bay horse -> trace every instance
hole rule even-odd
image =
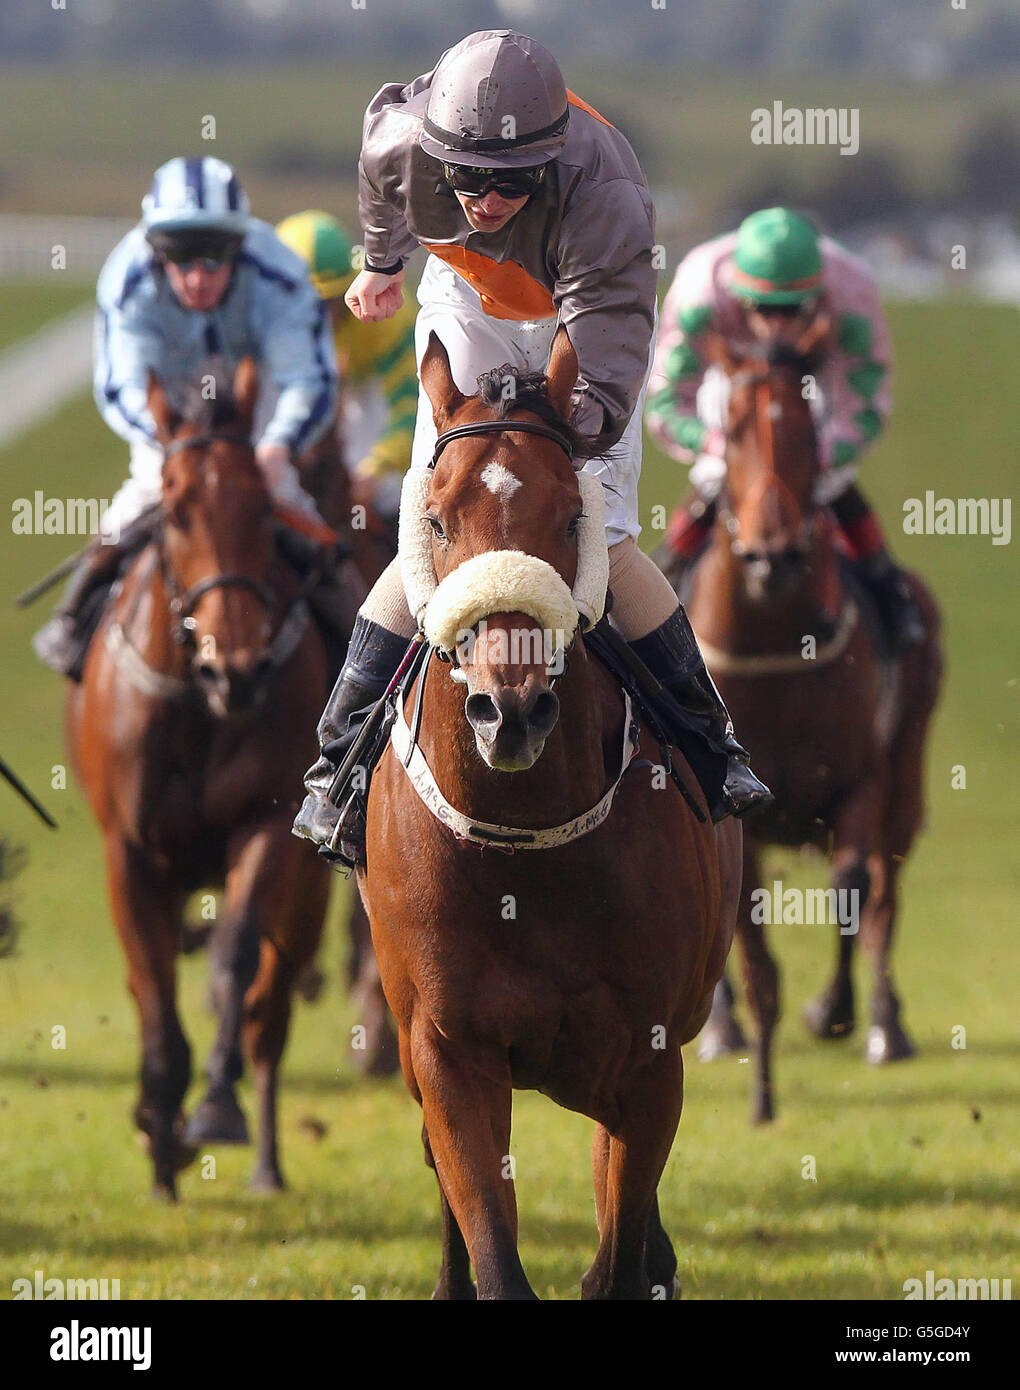
[[[328,894],[328,873],[304,854],[289,832],[327,678],[323,645],[293,571],[276,550],[273,506],[250,442],[258,379],[250,358],[238,367],[232,398],[178,417],[154,376],[147,399],[165,455],[160,519],[153,540],[134,560],[92,643],[80,685],[70,686],[65,728],[75,770],[104,836],[109,897],[141,1023],[141,1090],[134,1117],[152,1157],[155,1195],[176,1200],[176,1174],[203,1144],[248,1142],[247,1122],[235,1096],[244,1050],[253,1068],[260,1117],[253,1187],[269,1191],[283,1186],[277,1140],[277,1073],[288,1030],[292,983],[318,946]],[[191,1073],[191,1053],[177,1011],[175,961],[182,942],[182,911],[190,891],[225,883],[224,903],[212,932],[213,995],[219,1028],[208,1066],[206,1095],[186,1127],[181,1112]]]
[[[385,992],[398,1024],[401,1067],[409,1090],[423,1108],[425,1156],[438,1178],[442,1216],[442,1261],[436,1299],[534,1299],[519,1256],[510,1134],[513,1088],[537,1090],[596,1121],[592,1161],[600,1247],[581,1287],[584,1298],[672,1297],[677,1259],[659,1218],[657,1188],[679,1122],[683,1095],[682,1047],[704,1024],[730,942],[739,889],[740,827],[733,819],[712,827],[699,788],[700,822],[671,781],[659,783],[639,766],[659,762],[659,748],[642,728],[635,762],[621,776],[621,749],[635,732],[622,692],[604,667],[589,657],[579,635],[577,608],[563,630],[567,669],[552,676],[542,641],[552,629],[526,610],[540,610],[538,590],[570,593],[578,570],[582,504],[566,421],[579,365],[563,329],[553,344],[544,390],[520,382],[499,408],[457,391],[444,347],[433,334],[420,369],[441,438],[427,490],[427,547],[438,585],[425,617],[427,633],[442,597],[468,637],[448,670],[428,660],[406,694],[414,734],[403,757],[390,742],[374,772],[367,809],[367,866],[358,870]],[[441,820],[419,795],[410,773],[416,754],[448,803]],[[453,596],[469,592],[468,575],[481,587],[469,612]],[[496,598],[493,577],[500,564],[512,585]],[[684,761],[675,754],[689,787],[697,787]]]
[[[882,659],[862,614],[862,595],[851,592],[839,560],[835,518],[813,500],[820,460],[809,392],[803,387],[825,345],[830,326],[823,315],[793,344],[779,342],[767,350],[742,348],[714,337],[709,354],[729,378],[726,474],[710,545],[692,572],[688,611],[709,667],[759,774],[773,791],[775,803],[745,825],[743,885],[737,928],[758,1047],[752,1117],[758,1123],[774,1117],[770,1048],[779,1014],[779,973],[766,941],[760,859],[766,845],[815,846],[830,853],[833,877],[827,904],[857,905],[855,916],[840,915],[836,971],[828,988],[804,1013],[809,1027],[819,1038],[845,1038],[855,1026],[851,968],[858,926],[875,973],[865,1056],[874,1063],[903,1059],[913,1053],[892,979],[890,957],[896,915],[898,874],[922,823],[924,747],[940,684],[939,610],[918,576],[909,579],[925,620],[926,641],[893,659]],[[725,1051],[733,1034],[732,997],[722,981],[703,1040],[703,1056]]]

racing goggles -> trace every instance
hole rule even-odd
[[[187,257],[167,251],[163,253],[164,259],[186,273],[198,268],[208,273],[213,273],[218,271],[226,264],[233,260],[233,256],[207,256]]]
[[[517,169],[506,169],[443,164],[444,177],[448,185],[455,191],[474,198],[481,198],[491,191],[508,200],[532,196],[544,181],[547,165],[542,165]]]

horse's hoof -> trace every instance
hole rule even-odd
[[[915,1055],[916,1050],[904,1030],[897,1024],[891,1025],[873,1025],[868,1032],[865,1054],[867,1062],[877,1065],[908,1059]]]
[[[832,1040],[848,1037],[853,1031],[855,1024],[853,1000],[825,994],[807,1005],[803,1013],[804,1022],[810,1031],[819,1039]]]
[[[774,1107],[770,1101],[754,1105],[752,1112],[752,1125],[757,1126],[772,1123],[774,1119]]]
[[[217,1097],[204,1099],[188,1122],[184,1136],[187,1143],[197,1145],[213,1142],[245,1146],[251,1142],[246,1119],[232,1093]]]
[[[308,965],[300,972],[294,986],[296,993],[307,1003],[315,1003],[321,995],[327,977],[314,965]]]
[[[178,1138],[174,1160],[175,1170],[179,1172],[187,1168],[196,1160],[199,1150],[197,1145],[189,1142],[184,1138]]]
[[[261,1193],[276,1193],[286,1190],[286,1184],[279,1170],[263,1169],[256,1169],[250,1181],[250,1190]]]
[[[156,1201],[168,1205],[177,1205],[178,1199],[175,1184],[171,1181],[163,1183],[157,1180],[154,1184],[152,1190],[152,1198]]]
[[[724,1022],[717,1024],[708,1022],[699,1037],[697,1047],[697,1058],[703,1062],[709,1062],[733,1053],[747,1050],[747,1041],[737,1021],[731,1017]]]

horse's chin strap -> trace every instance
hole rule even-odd
[[[547,850],[571,843],[594,831],[607,819],[620,784],[634,756],[639,739],[630,696],[624,691],[624,721],[620,771],[614,782],[595,806],[561,825],[540,829],[527,829],[479,821],[457,810],[443,795],[418,743],[425,672],[423,668],[419,682],[412,719],[413,732],[406,722],[400,697],[396,702],[396,716],[389,736],[395,756],[405,770],[413,788],[427,809],[461,841],[510,853],[520,850]]]

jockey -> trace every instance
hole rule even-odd
[[[92,547],[72,578],[60,608],[33,641],[38,655],[55,669],[78,680],[96,618],[96,592],[113,579],[122,560],[149,537],[153,505],[160,502],[163,456],[147,406],[148,373],[151,368],[164,382],[230,374],[245,356],[253,356],[278,392],[275,410],[255,445],[256,460],[275,500],[319,520],[313,501],[302,488],[291,457],[326,427],[335,409],[337,390],[335,355],[325,315],[299,258],[281,242],[269,225],[250,216],[249,202],[230,166],[217,158],[175,158],[160,167],[142,204],[143,220],[114,248],[98,278],[93,394],[104,419],[130,446],[130,473],[101,520],[102,545]]]
[[[322,211],[305,211],[285,219],[275,228],[280,239],[300,256],[308,268],[312,283],[328,310],[343,387],[339,425],[343,441],[343,457],[351,463],[353,476],[364,484],[374,507],[386,520],[395,519],[399,506],[401,480],[410,463],[418,394],[414,328],[416,309],[409,301],[390,320],[361,325],[343,299],[360,269],[349,237],[335,218]]]
[[[708,541],[725,472],[727,377],[704,359],[705,334],[713,331],[740,345],[798,336],[820,312],[832,321],[831,347],[819,373],[818,439],[822,472],[816,488],[816,501],[829,506],[897,648],[922,640],[923,624],[905,578],[888,553],[879,521],[855,483],[858,462],[883,430],[890,410],[890,342],[873,275],[867,265],[833,240],[819,235],[808,219],[781,207],[750,214],[736,231],[695,248],[681,263],[663,306],[664,326],[658,342],[649,389],[647,425],[672,457],[688,465],[697,500],[674,513],[666,542],[679,561],[692,564]]]
[[[644,176],[627,141],[609,122],[566,89],[556,61],[539,43],[518,33],[505,30],[474,33],[443,54],[435,70],[408,84],[383,86],[366,111],[359,171],[366,261],[345,299],[358,319],[374,323],[398,312],[405,261],[421,245],[430,253],[418,290],[416,343],[419,365],[434,330],[445,346],[456,385],[465,395],[474,393],[479,375],[503,364],[544,372],[557,325],[565,325],[580,366],[571,423],[603,451],[583,467],[607,484],[607,523],[614,624],[728,760],[727,783],[712,814],[742,813],[770,797],[749,768],[705,667],[682,606],[659,570],[638,548],[637,493],[641,456],[641,405],[652,354],[656,315],[653,210]],[[382,574],[360,610],[347,661],[318,727],[321,745],[354,736],[350,715],[381,697],[416,630],[396,560]],[[323,845],[337,826],[340,814],[327,795],[336,768],[324,755],[306,777],[307,796],[294,831]],[[437,439],[431,403],[420,391],[411,470],[427,468]]]

